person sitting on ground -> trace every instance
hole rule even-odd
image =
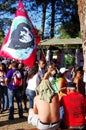
[[[63,123],[62,121],[61,127],[66,128],[82,129],[84,129],[85,125],[85,108],[86,110],[85,105],[85,99],[83,95],[77,92],[76,91],[76,84],[72,82],[68,82],[67,85],[67,95],[62,97],[61,102],[60,100],[60,105],[63,106],[64,110]]]
[[[59,128],[60,122],[60,113],[59,108],[60,104],[59,103],[59,98],[57,93],[56,95],[52,87],[50,82],[48,81],[50,80],[42,80],[42,81],[38,87],[36,88],[37,94],[34,99],[34,105],[33,109],[31,109],[29,110],[28,123],[33,125],[37,127],[38,129],[43,130],[43,129],[48,130],[57,130]]]

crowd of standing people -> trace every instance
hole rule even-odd
[[[44,60],[41,59],[35,63],[35,65],[31,68],[29,68],[22,63],[18,61],[5,59],[5,60],[1,59],[0,64],[0,114],[4,111],[9,110],[8,120],[13,120],[14,118],[14,96],[15,98],[18,106],[18,110],[19,118],[23,118],[23,109],[28,112],[28,123],[29,123],[37,127],[38,129],[43,130],[54,130],[68,128],[80,129],[85,129],[85,125],[86,123],[85,119],[86,113],[86,103],[85,95],[86,97],[85,90],[85,84],[83,81],[83,68],[82,66],[75,68],[74,66],[71,68],[60,67],[54,60],[51,60],[49,64]],[[19,79],[18,84],[17,86],[16,82],[16,77],[14,81],[14,78],[15,73],[16,71],[21,78],[21,85]],[[27,106],[27,102],[29,102],[29,106]],[[24,104],[24,108],[23,108],[22,103]]]

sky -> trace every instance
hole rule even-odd
[[[30,19],[34,27],[38,29],[41,29],[41,16],[42,16],[40,12],[40,9],[38,9],[39,11],[39,13],[38,13],[34,11],[27,11],[26,6],[24,5],[29,17],[30,17]],[[10,15],[10,13],[6,12],[2,15],[0,15],[1,18],[8,18],[8,17],[13,21],[15,14],[11,15],[13,14]],[[9,27],[7,28],[6,26],[5,31],[5,36],[8,31],[9,29]],[[17,2],[16,6],[16,10],[17,10],[18,4]]]
[[[31,11],[27,11],[27,7],[28,7],[28,10],[29,10],[30,7],[27,5],[24,4],[23,2],[24,5],[29,17],[29,16],[34,27],[40,30],[41,30],[41,20],[42,20],[42,14],[41,13],[42,11],[41,11],[41,7],[39,7],[37,9],[38,10],[38,13],[35,11],[34,10],[31,10]],[[3,17],[5,18],[5,17],[8,18],[8,17],[11,18],[12,21],[14,19],[15,14],[12,15],[12,14],[10,15],[10,13],[6,13],[1,16],[2,19]],[[48,24],[47,24],[47,19],[45,23],[45,32],[49,34],[50,31],[50,27],[48,26]],[[9,27],[5,27],[5,35],[6,35],[9,29]],[[46,14],[46,17],[49,17],[50,14],[48,13]],[[16,3],[16,10],[18,6],[18,2]],[[55,32],[57,32],[57,26],[55,27]],[[56,34],[55,37],[58,35]],[[47,12],[48,12],[48,11]]]

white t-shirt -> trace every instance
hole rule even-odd
[[[31,79],[27,80],[27,89],[34,90],[35,90],[35,88],[39,85],[40,81],[40,78],[37,72]]]

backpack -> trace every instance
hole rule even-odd
[[[17,70],[13,73],[12,78],[12,82],[11,82],[13,86],[17,87],[21,87],[23,83],[22,78],[22,76],[19,70]]]

